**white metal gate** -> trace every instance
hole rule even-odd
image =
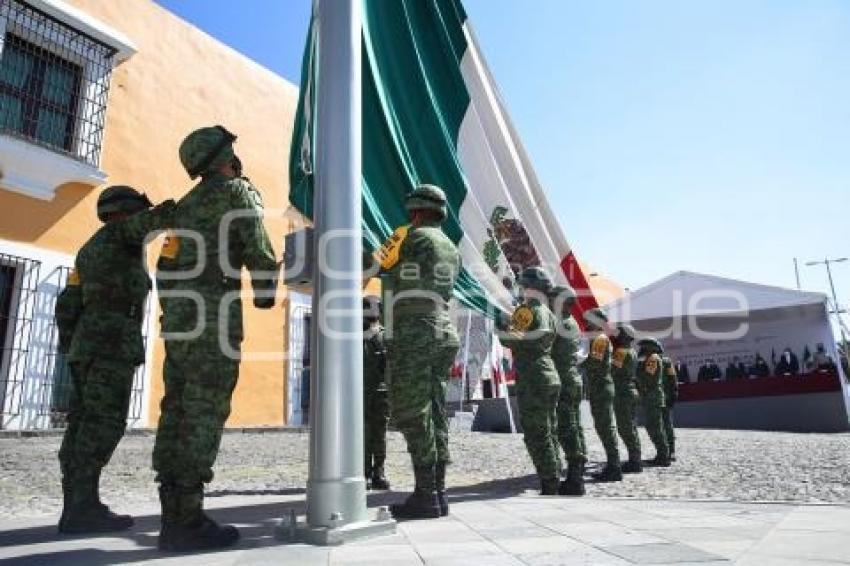
[[[309,401],[310,396],[309,385],[310,333],[311,307],[311,300],[310,296],[290,291],[290,300],[288,320],[287,379],[287,406],[288,425],[308,425]]]

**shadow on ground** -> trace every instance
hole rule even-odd
[[[12,559],[0,560],[0,564],[43,565],[59,566],[69,564],[103,565],[136,563],[164,557],[157,549],[157,534],[160,523],[159,515],[135,516],[135,526],[127,532],[85,536],[65,536],[57,533],[55,524],[0,532],[0,547],[20,547],[49,543],[73,541],[77,548],[56,552],[45,552]],[[301,498],[296,501],[250,505],[212,509],[207,513],[218,521],[236,524],[240,528],[241,540],[232,550],[239,551],[264,547],[283,546],[288,544],[276,534],[278,520],[295,514],[300,516],[306,513],[306,501]],[[538,489],[538,480],[534,474],[520,477],[501,479],[466,486],[452,487],[448,489],[450,503],[504,499]],[[210,498],[233,496],[301,495],[305,493],[305,488],[288,488],[276,490],[220,490],[207,493]],[[367,497],[368,507],[375,508],[403,501],[408,493],[399,491],[370,492]],[[96,547],[99,538],[123,538],[135,544],[135,549],[110,550]]]
[[[13,546],[17,547],[62,541],[74,541],[78,548],[57,552],[39,553],[0,562],[28,565],[38,565],[49,564],[53,566],[69,564],[104,565],[142,562],[167,556],[157,550],[157,535],[160,524],[160,515],[135,516],[135,525],[131,530],[121,533],[110,533],[102,535],[78,536],[58,535],[55,524],[47,526],[9,530],[0,533],[0,548]],[[292,511],[302,515],[305,511],[305,502],[300,500],[288,503],[259,504],[209,510],[208,514],[218,521],[234,523],[240,528],[241,540],[233,550],[242,550],[286,544],[275,537],[276,522],[280,517],[289,516]],[[106,550],[95,547],[99,538],[123,538],[135,543],[136,549]],[[91,548],[85,545],[91,541]]]

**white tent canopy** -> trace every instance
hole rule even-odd
[[[674,318],[697,313],[701,316],[718,316],[776,309],[783,309],[813,305],[826,305],[826,295],[815,292],[807,292],[753,283],[716,276],[680,270],[603,307],[613,321],[637,321]]]
[[[826,294],[788,289],[680,270],[604,307],[612,322],[630,322],[639,333],[655,336],[663,341],[665,353],[676,360],[680,381],[697,381],[699,369],[715,363],[720,369],[741,363],[749,369],[760,355],[776,372],[776,365],[786,349],[799,361],[798,371],[805,375],[813,369],[813,352],[822,345],[828,355],[837,360],[836,344],[830,323]],[[779,380],[771,382],[769,394],[763,389],[749,389],[748,382],[705,384],[704,397],[687,398],[677,405],[677,420],[686,426],[700,426],[805,431],[848,431],[848,390],[840,368],[835,390],[822,390],[812,379],[798,380],[799,385],[778,390]],[[818,386],[812,390],[806,383]]]
[[[799,360],[811,360],[811,354],[821,344],[834,361],[838,358],[828,312],[826,295],[758,284],[710,275],[681,271],[670,275],[604,307],[611,322],[630,322],[640,335],[650,335],[662,340],[667,354],[693,369],[712,361],[724,367],[733,360],[751,366],[759,355],[775,366],[779,354],[788,348]]]

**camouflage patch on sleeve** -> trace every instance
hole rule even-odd
[[[645,365],[645,371],[649,374],[654,375],[657,371],[660,363],[660,359],[657,354],[653,354],[646,358]]]
[[[170,231],[165,238],[161,249],[160,256],[169,259],[174,259],[178,256],[180,248],[180,238]]]
[[[591,342],[590,355],[593,359],[600,361],[604,360],[610,345],[610,340],[604,334],[600,334]]]
[[[622,368],[625,362],[626,357],[628,353],[628,348],[619,348],[614,351],[612,362],[613,365],[618,368]]]
[[[410,228],[409,224],[398,228],[393,233],[384,243],[376,253],[376,256],[383,270],[388,270],[395,266],[399,261],[401,248],[408,234]]]
[[[534,312],[529,308],[525,306],[518,307],[513,314],[511,320],[511,326],[513,330],[524,332],[530,329],[534,321]]]

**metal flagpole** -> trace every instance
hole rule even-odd
[[[495,362],[500,366],[500,374],[499,393],[504,399],[505,404],[508,417],[510,430],[511,434],[516,434],[517,430],[511,404],[509,390],[506,381],[507,375],[503,373],[504,367],[502,364],[503,358],[501,358]],[[493,321],[488,320],[488,331],[491,337],[491,340],[498,340],[495,334],[495,325]],[[491,356],[493,355],[492,344],[491,345]]]
[[[367,513],[363,437],[362,325],[361,160],[361,0],[314,0],[318,16],[318,74],[314,214],[314,285],[311,338],[312,348],[309,479],[307,485],[307,525],[292,524],[293,535],[315,544],[338,544],[351,539],[393,532],[396,524],[383,512],[379,521],[370,521]]]
[[[472,309],[467,309],[467,318],[465,334],[465,339],[463,356],[460,395],[459,412],[463,412],[463,406],[466,389],[468,385],[467,383],[468,377],[468,367],[470,343],[470,336],[472,317]]]
[[[797,257],[793,258],[796,282],[796,286],[797,290],[801,290],[799,271]]]

